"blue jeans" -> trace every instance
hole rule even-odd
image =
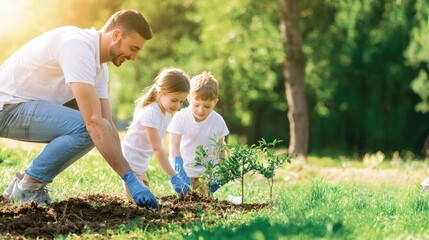
[[[0,137],[13,139],[22,141],[48,143],[35,159],[31,163],[25,171],[27,175],[44,183],[51,183],[56,176],[73,163],[91,150],[94,146],[81,115],[79,111],[60,105],[43,101],[31,101],[22,103],[10,105],[2,110],[0,110]]]

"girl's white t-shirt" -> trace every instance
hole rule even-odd
[[[206,119],[200,122],[196,122],[190,107],[187,107],[182,109],[174,115],[172,121],[167,130],[168,132],[182,135],[181,139],[180,148],[181,157],[183,158],[185,171],[189,177],[196,178],[202,175],[204,168],[201,166],[192,166],[195,162],[195,153],[198,146],[203,145],[208,151],[209,155],[213,155],[214,148],[212,138],[216,137],[217,139],[222,138],[228,135],[229,131],[225,122],[222,116],[213,110]],[[174,156],[170,156],[170,161],[172,161]]]
[[[33,39],[24,45],[6,60],[0,67],[0,111],[4,104],[10,104],[35,100],[45,100],[49,102],[63,104],[74,98],[73,94],[68,83],[75,82],[87,83],[95,87],[99,98],[108,98],[108,71],[107,64],[100,64],[99,34],[94,28],[90,29],[83,29],[72,26],[67,26],[54,29],[43,34]]]
[[[149,165],[150,159],[153,154],[153,150],[150,144],[146,131],[146,127],[154,128],[158,130],[159,136],[162,139],[166,132],[167,128],[171,121],[172,117],[168,112],[163,113],[157,102],[154,102],[144,107],[137,113],[128,129],[126,134],[121,142],[123,154],[126,159],[129,163],[132,170],[138,172],[142,173],[147,171]]]

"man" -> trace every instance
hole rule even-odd
[[[33,200],[40,204],[52,202],[45,188],[61,172],[92,149],[94,145],[109,164],[122,178],[127,185],[136,204],[140,206],[158,208],[156,199],[149,189],[138,180],[121,153],[120,139],[112,119],[108,96],[108,75],[107,62],[111,61],[117,67],[127,60],[135,60],[137,54],[143,47],[146,41],[152,38],[152,30],[142,14],[134,10],[125,10],[114,13],[101,30],[89,29],[82,29],[72,26],[60,27],[35,38],[27,43],[5,61],[0,68],[0,137],[24,141],[48,143],[38,156],[32,161],[23,174],[19,172],[2,195],[8,200],[20,203]],[[78,110],[63,106],[72,99],[76,100]]]

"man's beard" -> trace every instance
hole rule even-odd
[[[122,63],[119,58],[120,54],[119,50],[120,48],[122,39],[119,40],[119,41],[110,48],[110,55],[112,60],[111,61],[115,66],[119,67]]]

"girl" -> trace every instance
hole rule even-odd
[[[164,68],[158,75],[151,86],[145,89],[142,96],[136,101],[136,105],[132,122],[121,144],[123,153],[131,168],[142,182],[149,187],[149,181],[146,174],[149,164],[150,159],[154,153],[162,168],[169,177],[175,191],[183,195],[187,193],[190,189],[187,183],[179,177],[169,162],[167,155],[164,151],[162,145],[162,139],[172,118],[172,114],[181,108],[189,93],[190,89],[190,80],[188,75],[182,70],[178,68]],[[132,198],[126,186],[124,185],[127,197],[132,202]]]

